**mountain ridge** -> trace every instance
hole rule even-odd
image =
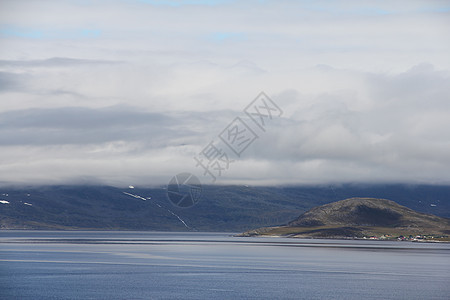
[[[349,185],[263,187],[255,186],[216,186],[204,185],[199,203],[191,208],[185,209],[174,207],[168,200],[166,187],[147,187],[123,188],[107,186],[96,186],[76,185],[66,186],[0,187],[0,200],[9,202],[0,204],[0,229],[81,230],[148,230],[171,231],[214,231],[241,232],[261,227],[285,225],[311,208],[338,200],[359,196],[392,199],[401,204],[417,211],[434,214],[444,217],[450,217],[450,186],[374,185]],[[138,199],[125,194],[124,192],[135,194],[148,200]],[[171,211],[186,222],[187,228]]]

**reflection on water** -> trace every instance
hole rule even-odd
[[[234,298],[257,299],[280,299],[284,298],[299,299],[447,299],[450,292],[450,244],[433,244],[379,241],[307,240],[281,238],[237,238],[225,233],[106,232],[1,231],[0,236],[0,295],[6,299],[128,299],[174,298],[193,299],[230,299]]]

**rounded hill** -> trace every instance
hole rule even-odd
[[[306,212],[296,219],[288,224],[288,226],[295,227],[308,227],[329,225],[344,226],[372,226],[395,227],[438,227],[448,223],[447,219],[421,213],[400,205],[391,200],[371,198],[351,198],[316,207]]]

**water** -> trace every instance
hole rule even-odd
[[[405,242],[316,240],[277,238],[236,238],[224,233],[106,232],[0,231],[0,299],[7,299],[450,299],[450,244],[429,244]]]

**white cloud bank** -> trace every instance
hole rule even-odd
[[[282,118],[273,123],[219,179],[218,183],[261,184],[353,182],[383,182],[450,183],[450,58],[450,8],[445,1],[348,1],[344,3],[324,1],[3,1],[0,5],[0,184],[31,184],[95,182],[125,186],[163,184],[178,172],[196,173],[204,183],[210,182],[195,165],[193,157],[225,128],[260,91],[265,91],[284,111]]]

